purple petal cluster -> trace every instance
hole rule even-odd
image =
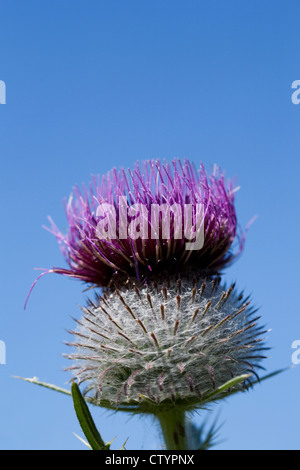
[[[231,181],[226,181],[220,170],[216,167],[209,176],[202,165],[198,170],[188,161],[175,160],[171,163],[149,160],[135,166],[132,170],[114,169],[105,176],[93,176],[90,185],[81,189],[77,186],[65,206],[69,227],[68,234],[63,234],[52,221],[50,230],[56,237],[70,269],[54,268],[50,271],[79,279],[101,287],[107,287],[114,278],[125,276],[135,277],[140,281],[157,272],[184,272],[185,266],[198,272],[213,274],[218,272],[231,263],[243,248],[244,236],[237,232],[237,222],[234,204],[235,189]],[[187,251],[185,247],[186,239],[175,239],[174,224],[170,229],[170,236],[167,240],[159,234],[159,238],[135,239],[129,236],[120,238],[118,229],[121,216],[119,202],[126,195],[129,207],[135,204],[142,204],[150,211],[152,204],[167,205],[179,204],[183,209],[186,204],[196,205],[201,204],[204,208],[204,243],[200,250]],[[117,226],[117,237],[113,239],[100,239],[97,234],[97,226],[99,222],[97,215],[97,208],[104,203],[112,205],[116,214]],[[150,235],[151,229],[151,219],[144,220]],[[234,242],[238,243],[235,252],[232,251]],[[127,222],[131,223],[132,217],[127,214]]]

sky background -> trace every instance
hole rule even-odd
[[[267,340],[272,349],[265,365],[268,372],[292,365],[292,343],[300,338],[299,267],[299,231],[300,107],[291,103],[292,82],[300,78],[300,5],[298,1],[280,1],[120,0],[71,0],[0,0],[0,76],[7,88],[6,105],[0,105],[1,247],[1,275],[0,339],[6,343],[6,365],[0,365],[0,449],[83,449],[83,445],[72,433],[82,435],[69,397],[17,380],[11,376],[34,377],[67,388],[70,375],[62,370],[69,365],[62,354],[69,351],[63,342],[70,339],[66,330],[74,327],[72,316],[80,317],[79,305],[85,304],[86,295],[80,282],[55,275],[45,276],[35,287],[25,312],[23,306],[30,287],[38,273],[33,269],[66,266],[54,237],[42,228],[50,214],[61,229],[68,229],[61,201],[70,194],[74,185],[89,181],[92,173],[103,174],[115,166],[131,167],[136,161],[151,158],[188,158],[198,166],[202,161],[208,171],[215,162],[225,170],[228,177],[236,177],[241,188],[236,197],[236,208],[239,222],[243,228],[254,215],[259,216],[249,231],[243,256],[226,272],[225,281],[236,281],[239,288],[252,295],[270,332]],[[223,424],[219,449],[300,449],[300,404],[299,399],[300,369],[300,364],[246,394],[235,396],[214,408],[209,417],[211,422],[218,411]],[[160,449],[161,443],[156,425],[152,421],[111,414],[93,407],[93,416],[105,440],[118,436],[112,447],[119,449],[128,436],[127,449]],[[208,415],[204,413],[194,419],[199,423]]]

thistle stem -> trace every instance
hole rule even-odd
[[[187,450],[188,448],[185,430],[185,412],[181,409],[175,407],[167,411],[161,412],[156,415],[158,420],[159,420],[163,436],[167,450]]]

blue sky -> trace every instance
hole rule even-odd
[[[240,224],[244,227],[254,215],[259,216],[249,231],[244,254],[224,276],[252,295],[270,331],[267,340],[272,349],[265,364],[268,372],[291,365],[292,343],[300,338],[298,270],[299,256],[299,231],[300,106],[291,103],[292,81],[300,79],[299,26],[300,5],[297,1],[263,2],[172,0],[79,1],[75,0],[12,1],[2,0],[0,10],[0,79],[6,83],[6,105],[0,105],[1,225],[1,282],[0,339],[6,343],[7,365],[0,365],[0,449],[81,449],[82,445],[72,433],[81,434],[69,398],[14,379],[13,375],[33,377],[67,388],[70,376],[62,370],[68,365],[62,354],[66,352],[67,329],[73,328],[72,316],[80,316],[79,306],[87,299],[82,284],[56,275],[45,276],[34,289],[25,313],[23,307],[28,291],[37,274],[33,268],[65,265],[54,238],[42,228],[50,214],[61,229],[67,228],[62,203],[74,185],[89,181],[91,173],[105,173],[114,166],[132,166],[135,161],[150,158],[188,158],[198,165],[203,162],[208,170],[216,162],[231,177],[237,176],[241,188],[237,195],[236,208]],[[299,389],[300,365],[247,393],[237,396],[214,408],[211,420],[218,409],[223,425],[221,449],[299,449]],[[156,426],[152,422],[93,409],[93,415],[106,441],[116,436],[115,449],[128,437],[127,449],[157,449],[160,444]],[[199,423],[205,414],[196,418]]]

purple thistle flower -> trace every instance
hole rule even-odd
[[[266,349],[262,335],[266,333],[258,323],[259,318],[247,299],[235,291],[235,283],[228,288],[221,284],[221,271],[242,252],[246,234],[238,230],[234,201],[236,189],[231,181],[226,181],[219,168],[215,167],[211,175],[207,175],[203,165],[197,171],[188,160],[174,160],[171,164],[148,160],[130,170],[111,170],[105,177],[93,176],[89,187],[75,188],[65,207],[70,230],[65,236],[52,221],[49,230],[56,237],[69,268],[53,268],[42,273],[35,282],[43,275],[52,272],[79,279],[103,290],[102,295],[97,294],[96,303],[89,300],[75,331],[70,331],[75,341],[68,344],[75,350],[66,356],[74,362],[67,370],[71,370],[79,384],[86,384],[85,394],[94,404],[112,409],[140,413],[151,413],[159,420],[167,449],[188,449],[187,434],[185,430],[185,414],[251,386],[261,365]]]
[[[89,187],[84,186],[82,190],[77,186],[65,205],[65,209],[70,229],[66,235],[59,230],[50,218],[51,226],[48,230],[56,236],[62,252],[70,269],[55,267],[43,273],[38,279],[46,273],[53,272],[75,278],[100,287],[107,287],[114,278],[125,279],[132,276],[140,281],[158,272],[183,273],[187,267],[208,275],[218,273],[223,268],[231,263],[242,250],[245,237],[243,233],[237,233],[237,222],[234,204],[235,189],[231,180],[227,182],[217,166],[209,177],[202,164],[198,172],[189,161],[173,160],[172,164],[149,160],[135,166],[133,170],[111,170],[105,177],[93,176]],[[185,236],[177,236],[178,228],[182,233],[185,207],[189,205],[193,207],[192,233],[197,233],[197,215],[194,210],[199,204],[203,209],[200,226],[203,231],[203,243],[199,249],[187,250]],[[145,212],[137,214],[145,236],[135,237],[121,233],[120,222],[125,220],[126,224],[131,224],[134,220],[133,213],[127,212],[124,218],[120,204],[121,198],[126,198],[127,204],[125,210],[132,208],[137,204],[144,206]],[[100,238],[97,230],[100,219],[97,208],[106,203],[108,207],[106,214],[108,226],[111,230],[115,222],[115,237]],[[155,217],[149,216],[151,209],[154,205],[166,208]],[[170,224],[169,233],[163,237],[162,226],[168,220]],[[230,251],[234,241],[238,242],[236,252]],[[182,219],[172,210],[175,205],[178,209]]]

